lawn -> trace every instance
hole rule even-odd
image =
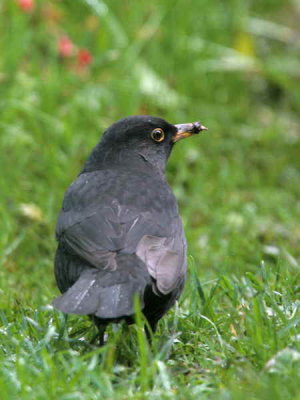
[[[300,6],[297,0],[228,1],[188,0],[161,1],[73,0],[2,0],[0,4],[0,222],[0,399],[51,399],[55,400],[110,399],[300,399],[300,73]],[[65,190],[78,173],[84,161],[106,127],[121,117],[134,114],[152,114],[176,123],[199,120],[210,129],[201,136],[191,138],[176,146],[168,165],[168,179],[177,197],[187,236],[189,273],[185,291],[178,304],[161,322],[150,349],[143,334],[141,318],[131,327],[111,326],[106,346],[98,349],[89,343],[96,331],[85,317],[65,316],[52,308],[51,302],[58,293],[54,280],[55,224]]]

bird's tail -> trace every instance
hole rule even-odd
[[[146,266],[135,254],[116,254],[116,269],[112,271],[90,267],[83,270],[78,280],[64,293],[53,301],[54,307],[66,313],[71,313],[85,315],[93,315],[102,319],[113,319],[132,315],[134,311],[134,298],[137,293],[143,307],[143,296],[146,286],[152,282]]]

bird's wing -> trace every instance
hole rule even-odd
[[[131,179],[127,174],[118,173],[112,176],[107,176],[110,172],[99,171],[81,175],[71,186],[66,195],[57,226],[57,233],[58,239],[70,251],[85,260],[94,267],[113,271],[120,267],[116,262],[116,253],[135,254],[146,264],[149,273],[156,282],[158,290],[164,294],[168,293],[174,289],[185,273],[185,240],[180,219],[177,212],[176,201],[165,183],[158,187],[149,181],[150,177],[135,177]]]

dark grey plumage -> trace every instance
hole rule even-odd
[[[186,271],[186,242],[175,198],[165,179],[164,172],[166,163],[175,141],[184,136],[199,132],[205,128],[199,124],[181,125],[172,125],[161,119],[148,116],[134,116],[118,121],[109,128],[91,154],[82,171],[66,192],[61,212],[58,219],[56,232],[58,245],[55,261],[55,275],[59,289],[64,294],[53,301],[54,306],[64,312],[77,314],[90,315],[99,328],[110,322],[123,319],[132,322],[134,295],[139,296],[143,311],[154,332],[158,321],[174,303],[181,293],[184,283]],[[156,135],[163,131],[163,140],[158,140],[152,133],[157,129]]]

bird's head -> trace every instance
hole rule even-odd
[[[134,165],[138,166],[141,160],[155,167],[163,173],[167,160],[175,143],[182,139],[208,129],[199,122],[173,125],[160,118],[144,115],[125,117],[111,125],[105,132],[100,142],[91,154],[85,166],[84,171],[92,170],[99,166],[103,167],[113,165]]]

